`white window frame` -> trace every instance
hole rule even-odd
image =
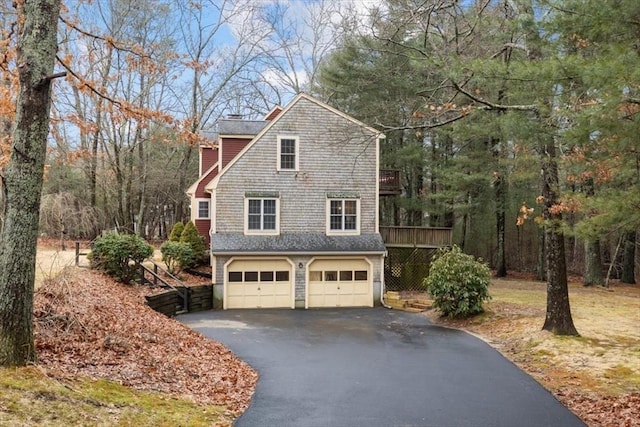
[[[326,198],[326,235],[359,235],[360,233],[361,212],[360,205],[360,198],[344,197],[346,198]],[[343,206],[345,201],[355,201],[356,205],[356,228],[352,230],[338,229],[340,230],[331,229],[331,202],[335,202],[337,201],[341,201]],[[343,218],[342,225],[344,228],[344,212],[342,216]]]
[[[211,219],[211,208],[212,204],[210,199],[202,198],[196,198],[195,201],[194,205],[195,213],[194,218],[202,220]],[[200,216],[200,203],[207,203],[207,211],[208,215],[206,217],[204,216]]]
[[[280,201],[279,197],[245,197],[244,202],[244,235],[280,235]],[[258,229],[249,229],[249,200],[261,200],[261,228],[264,224],[264,200],[275,200],[275,229],[271,230]]]
[[[277,135],[277,171],[292,171],[296,172],[299,171],[299,137],[292,135]],[[282,143],[282,139],[294,140],[295,146],[295,157],[294,162],[295,164],[293,169],[289,168],[282,168],[281,162],[281,158],[282,152],[281,153]]]

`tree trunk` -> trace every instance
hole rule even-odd
[[[584,244],[585,252],[585,263],[584,286],[604,286],[604,281],[603,266],[601,257],[600,242],[598,239],[587,239]]]
[[[636,244],[636,231],[632,231],[627,233],[626,232],[623,250],[623,259],[621,279],[621,283],[635,284],[635,266]]]
[[[187,173],[189,165],[191,161],[191,157],[194,150],[194,147],[190,145],[185,145],[178,173],[179,184],[179,188],[186,190],[187,186]],[[185,197],[181,196],[176,202],[175,221],[185,221],[189,219],[186,214],[184,206]]]
[[[32,321],[36,254],[40,204],[49,122],[51,95],[51,82],[57,46],[57,25],[60,9],[60,0],[32,0],[17,3],[19,28],[17,43],[17,60],[20,88],[18,95],[14,134],[9,163],[4,177],[5,205],[5,220],[0,243],[0,366],[21,366],[36,360]]]
[[[145,142],[140,134],[141,134],[139,128],[136,133],[137,135],[136,139],[138,146],[138,160],[139,164],[138,183],[138,200],[139,206],[137,215],[135,228],[139,236],[146,239],[148,237],[146,231],[146,215],[147,206],[146,202],[147,192],[147,162],[144,148],[145,146]]]
[[[542,195],[544,199],[543,216],[545,223],[545,238],[547,285],[547,304],[545,321],[542,329],[550,331],[557,335],[579,335],[573,323],[569,301],[564,241],[564,236],[560,229],[562,220],[561,214],[552,209],[558,202],[558,196],[557,191],[559,184],[556,149],[555,142],[551,140],[544,143],[542,147],[541,157],[542,181]]]
[[[465,250],[467,239],[468,230],[469,218],[470,216],[468,212],[465,211],[465,212],[462,219],[462,226],[460,243],[460,247],[463,253]],[[470,197],[468,195],[467,199],[468,201]]]
[[[538,234],[538,254],[537,258],[536,279],[540,281],[546,281],[546,264],[545,257],[546,259],[545,246],[546,248],[545,239],[545,233],[543,229],[539,229]]]
[[[506,251],[505,247],[506,241],[506,234],[505,230],[506,226],[506,216],[505,212],[506,198],[506,192],[504,178],[496,172],[496,176],[494,182],[494,191],[496,206],[496,219],[497,241],[496,277],[504,277],[507,275],[506,260]]]

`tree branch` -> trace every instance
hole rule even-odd
[[[488,101],[476,96],[464,89],[459,85],[455,82],[452,81],[452,84],[455,89],[469,98],[474,101],[485,106],[485,109],[505,111],[509,110],[522,111],[538,111],[538,107],[536,104],[514,105],[510,105],[498,104]]]
[[[129,47],[110,38],[105,37],[94,34],[82,29],[68,21],[61,16],[59,18],[64,24],[73,29],[77,31],[81,34],[88,37],[101,41],[113,47],[118,50],[131,53],[140,57],[146,58],[150,58],[150,56],[143,53],[140,49],[136,50],[135,48]]]
[[[56,54],[56,59],[67,71],[70,74],[85,85],[92,92],[96,95],[118,106],[122,106],[122,103],[114,99],[109,97],[98,90],[91,85],[85,83],[84,79],[75,72]]]
[[[417,130],[432,129],[442,127],[467,117],[470,113],[463,113],[465,114],[460,114],[444,121],[431,124],[426,124],[406,126],[387,126],[380,123],[376,123],[376,126],[381,128],[385,131],[408,130]],[[476,109],[485,110],[489,109],[486,107],[476,107]]]
[[[39,87],[57,78],[65,77],[67,74],[66,70],[62,72],[60,72],[52,74],[48,76],[46,76],[39,81],[36,86]]]

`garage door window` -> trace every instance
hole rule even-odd
[[[367,281],[368,279],[368,271],[364,270],[359,270],[355,271],[355,280],[358,281]]]
[[[243,272],[237,271],[232,271],[228,273],[228,281],[231,282],[273,282],[275,277],[275,281],[282,282],[289,282],[289,271],[259,271],[261,272],[253,271],[247,271]]]
[[[289,271],[276,271],[276,281],[284,281],[288,282],[289,280]]]
[[[368,281],[368,271],[364,270],[357,270],[353,271],[349,270],[333,271],[319,271],[310,271],[309,276],[309,280],[313,282],[319,282],[323,281],[327,282],[336,281]]]
[[[324,274],[324,281],[336,281],[338,280],[338,276],[337,271],[325,271]]]
[[[256,271],[248,271],[244,272],[244,281],[247,282],[257,282],[258,280],[258,272]]]
[[[349,281],[353,280],[353,272],[351,271],[340,271],[340,281]]]

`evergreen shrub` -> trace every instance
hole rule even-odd
[[[172,274],[178,274],[185,268],[193,266],[195,262],[193,251],[190,245],[187,243],[171,241],[167,241],[161,246],[162,260],[166,264],[168,271]]]
[[[430,269],[429,275],[425,280],[426,287],[434,300],[433,306],[441,311],[444,316],[461,318],[468,317],[483,312],[483,302],[491,298],[487,291],[490,281],[490,271],[487,265],[469,255],[463,253],[459,247],[454,246],[450,249],[440,249],[436,255]]]
[[[89,258],[91,267],[97,269],[104,271],[118,280],[124,283],[128,283],[135,278],[136,272],[135,265],[129,262],[139,263],[150,257],[153,253],[153,247],[148,244],[141,238],[135,235],[126,235],[113,233],[109,233],[96,239],[93,243],[91,253]]]
[[[184,225],[182,221],[177,221],[179,222],[175,223],[170,233],[169,237],[169,241],[175,242],[179,242],[182,234],[184,230]]]
[[[180,238],[180,243],[187,243],[190,245],[193,252],[194,261],[197,266],[207,262],[209,258],[209,251],[205,239],[199,235],[193,221],[189,221],[185,226]]]

